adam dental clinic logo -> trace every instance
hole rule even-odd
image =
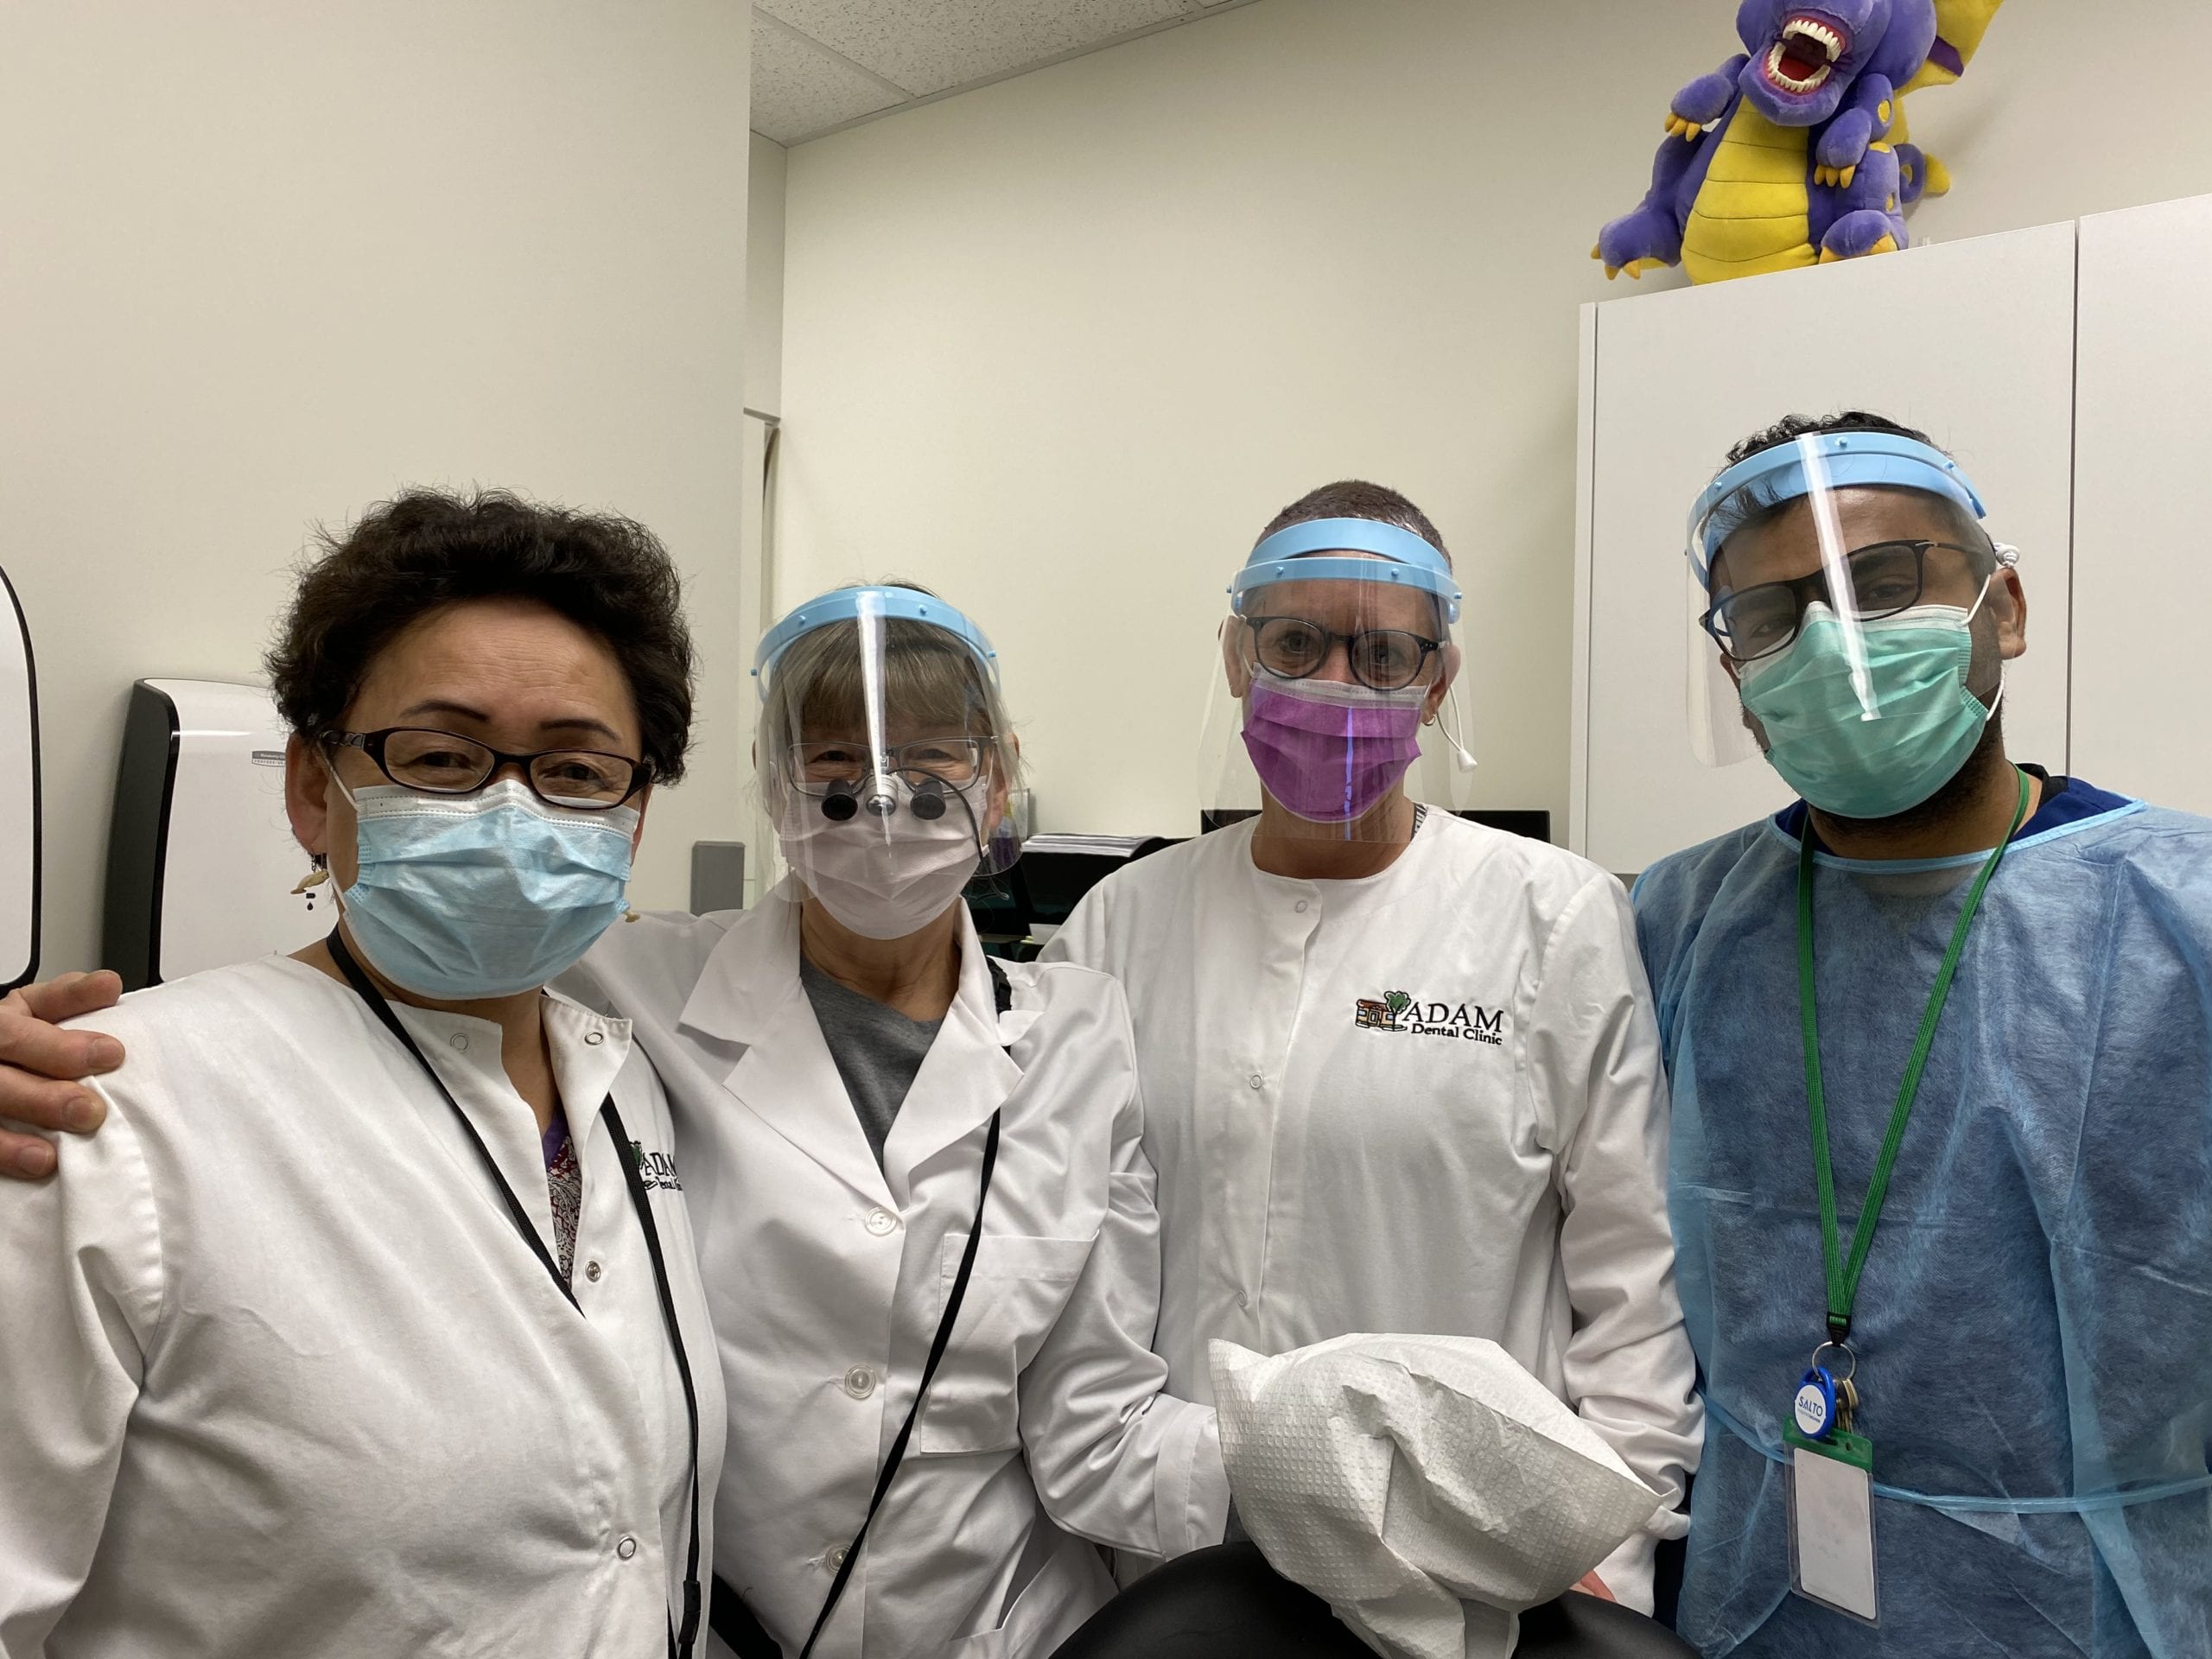
[[[634,1141],[630,1143],[631,1162],[639,1173],[643,1188],[648,1192],[658,1190],[680,1192],[683,1190],[673,1158],[666,1152],[645,1149],[641,1143]]]
[[[1503,1046],[1503,1010],[1489,1010],[1475,1003],[1421,1002],[1402,990],[1391,990],[1379,999],[1356,1000],[1356,1027],[1440,1037]]]

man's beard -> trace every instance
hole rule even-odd
[[[1989,786],[1991,779],[2009,766],[2002,738],[2002,710],[1992,714],[1975,747],[1960,768],[1930,798],[1899,813],[1878,819],[1852,819],[1837,813],[1824,812],[1825,817],[1884,838],[1909,839],[1944,826],[1955,817],[1972,806]]]

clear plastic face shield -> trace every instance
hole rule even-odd
[[[2011,566],[2018,554],[1992,543],[1980,524],[1984,505],[1955,463],[1932,447],[1897,435],[1865,431],[1808,435],[1726,469],[1698,499],[1688,523],[1686,598],[1692,634],[1687,710],[1694,748],[1703,763],[1721,766],[1764,754],[1816,805],[1827,805],[1794,772],[1800,760],[1808,776],[1870,766],[1864,756],[1889,751],[1908,762],[1940,724],[1952,749],[1980,732],[2001,683],[2001,665],[1975,650],[1969,632],[2000,566]],[[1859,785],[1840,792],[1879,801],[1885,791]],[[1886,816],[1843,808],[1847,817]]]
[[[1465,750],[1453,687],[1461,659],[1452,632],[1462,596],[1443,554],[1416,535],[1394,525],[1364,519],[1326,519],[1295,524],[1262,540],[1234,581],[1211,673],[1212,689],[1200,745],[1200,802],[1209,826],[1262,814],[1264,834],[1326,840],[1404,840],[1410,816],[1390,806],[1401,781],[1411,799],[1450,811],[1462,807],[1473,759]]]
[[[951,606],[924,592],[894,586],[837,589],[795,609],[767,633],[755,655],[760,712],[755,742],[758,783],[785,864],[842,925],[868,938],[899,938],[935,921],[976,874],[1008,869],[1020,851],[1007,804],[1018,780],[1018,758],[1001,696],[995,654],[980,628]]]

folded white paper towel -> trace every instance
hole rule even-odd
[[[1633,1477],[1606,1442],[1493,1342],[1467,1337],[1352,1335],[1268,1358],[1218,1339],[1209,1346],[1222,1443],[1240,1521],[1276,1569],[1329,1601],[1349,1626],[1378,1652],[1418,1659],[1505,1659],[1517,1642],[1518,1612],[1562,1593],[1653,1517],[1662,1500]]]

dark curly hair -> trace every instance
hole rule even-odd
[[[1800,437],[1863,432],[1885,434],[1910,440],[1948,455],[1927,433],[1873,412],[1852,409],[1819,418],[1794,413],[1739,441],[1727,452],[1723,471],[1765,451],[1796,442]],[[1995,556],[1989,535],[1970,512],[1946,496],[1930,496],[1934,507],[1952,523],[1954,537],[1973,553],[1973,567],[1978,575],[1986,575],[1995,568]],[[1713,526],[1720,541],[1769,517],[1786,502],[1775,498],[1771,489],[1752,488],[1715,512]]]
[[[1793,413],[1737,442],[1728,452],[1725,466],[1732,466],[1765,450],[1796,442],[1801,436],[1856,432],[1883,433],[1908,439],[1937,448],[1929,434],[1872,411],[1853,410],[1818,417]]]
[[[404,628],[448,603],[511,597],[543,604],[605,642],[619,663],[635,702],[643,739],[643,757],[662,784],[680,780],[690,741],[695,654],[681,606],[681,581],[664,546],[645,527],[626,518],[531,503],[499,489],[461,493],[415,487],[372,508],[342,537],[322,531],[318,551],[304,567],[282,632],[264,659],[279,710],[294,732],[310,741],[340,722],[378,653]]]

